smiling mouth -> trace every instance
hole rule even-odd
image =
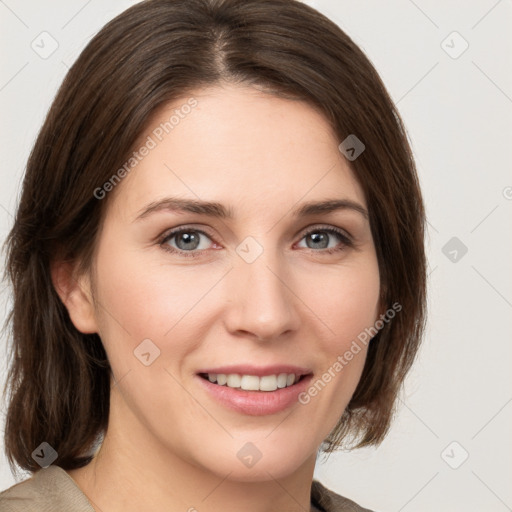
[[[247,391],[253,391],[270,392],[275,391],[293,386],[311,374],[301,375],[290,373],[283,373],[263,376],[261,377],[252,375],[204,373],[197,374],[204,379],[214,384],[225,387]]]

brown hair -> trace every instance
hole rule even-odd
[[[83,334],[75,328],[51,281],[50,264],[57,259],[81,262],[80,271],[89,271],[96,239],[108,199],[98,200],[94,194],[121,166],[157,109],[197,88],[224,81],[261,86],[273,94],[297,98],[321,109],[340,142],[353,133],[367,146],[364,152],[350,164],[366,196],[381,278],[381,303],[385,308],[398,301],[403,310],[371,340],[362,377],[341,419],[322,447],[330,453],[351,435],[356,447],[380,443],[388,431],[400,387],[415,357],[424,330],[426,293],[426,262],[424,250],[424,209],[414,163],[402,121],[378,75],[366,56],[337,25],[310,7],[294,0],[148,0],[133,6],[111,21],[93,38],[70,69],[50,109],[29,158],[14,225],[6,241],[7,257],[6,275],[13,286],[13,306],[8,318],[12,336],[7,387],[10,391],[6,418],[5,445],[9,463],[34,472],[40,468],[30,455],[44,440],[59,453],[55,464],[67,470],[84,466],[92,459],[91,449],[107,427],[110,395],[110,366],[98,334]]]

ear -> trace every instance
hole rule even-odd
[[[90,279],[88,275],[76,276],[75,268],[76,264],[64,261],[57,261],[52,263],[51,268],[51,278],[55,289],[66,308],[73,324],[81,333],[98,333],[98,328],[95,313],[94,302],[92,296]]]

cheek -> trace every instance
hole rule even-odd
[[[120,334],[123,339],[130,338],[134,346],[146,338],[155,339],[162,343],[172,338],[172,330],[180,328],[181,319],[187,322],[188,318],[202,308],[201,299],[219,278],[211,272],[193,270],[192,266],[164,265],[159,258],[150,258],[142,251],[120,251],[116,253],[114,244],[105,244],[98,256],[98,269],[97,278],[100,284],[101,292],[98,298],[103,310],[99,312],[105,320],[103,334],[106,339],[113,339]]]
[[[322,424],[313,424],[326,435],[334,427],[357,387],[365,362],[370,337],[365,331],[374,326],[379,312],[380,279],[377,258],[370,255],[367,259],[359,261],[357,265],[340,267],[329,275],[325,274],[309,280],[306,286],[314,293],[309,293],[307,303],[326,327],[322,330],[326,335],[318,337],[317,346],[321,370],[312,381],[310,386],[298,401],[309,410],[312,417],[322,418]]]
[[[183,421],[193,421],[186,416],[194,409],[192,400],[179,384],[181,380],[180,364],[201,342],[201,318],[204,318],[205,306],[200,300],[219,278],[207,272],[193,272],[191,265],[187,268],[152,263],[150,258],[140,252],[116,251],[115,244],[105,244],[99,251],[96,278],[99,284],[98,307],[102,341],[107,352],[115,380],[121,382],[124,399],[139,418],[146,418],[151,424],[157,424],[161,419],[162,410],[180,410]]]
[[[304,296],[307,304],[313,312],[327,327],[325,340],[329,340],[329,352],[342,349],[361,333],[364,329],[374,325],[379,313],[380,279],[377,259],[370,254],[366,258],[310,277],[304,285]]]

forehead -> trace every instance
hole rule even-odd
[[[131,215],[145,203],[169,195],[218,201],[252,213],[271,210],[277,211],[304,199],[343,197],[365,204],[364,195],[348,163],[338,149],[339,142],[329,123],[319,111],[303,101],[285,99],[265,93],[251,87],[229,85],[198,90],[163,107],[156,112],[134,147],[133,166],[117,187],[115,197],[111,198],[126,217]]]

